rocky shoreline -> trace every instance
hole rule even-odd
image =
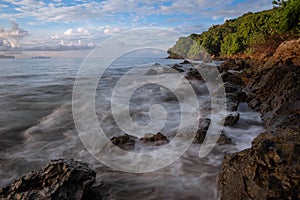
[[[220,67],[221,75],[225,83],[225,88],[227,95],[227,107],[229,114],[225,119],[225,126],[233,126],[239,119],[238,106],[240,102],[247,102],[251,108],[261,113],[266,131],[255,138],[250,149],[225,156],[219,175],[218,185],[221,199],[300,199],[300,107],[300,39],[282,43],[272,56],[254,59],[244,58],[227,59]],[[85,164],[74,160],[52,160],[45,168],[33,171],[11,184],[0,189],[0,199],[100,199],[105,191],[101,185],[93,185],[96,179],[96,173]],[[161,133],[149,135],[142,138],[138,138],[128,135],[111,138],[112,143],[126,150],[132,150],[136,142],[146,145],[163,145],[169,142],[168,138]],[[205,118],[200,120],[199,129],[195,134],[195,143],[202,143],[210,123],[210,119]],[[172,68],[181,73],[186,73],[186,79],[201,79],[200,74],[195,70],[186,71],[181,67],[189,62],[175,64]],[[218,145],[230,144],[232,140],[223,133],[218,141]]]
[[[300,39],[296,40],[285,42],[279,46],[273,56],[258,62],[250,59],[242,60],[243,66],[239,65],[230,65],[234,68],[238,66],[245,71],[241,75],[247,90],[249,91],[247,101],[250,107],[261,113],[263,121],[265,125],[266,131],[253,140],[251,148],[230,155],[226,155],[223,161],[222,168],[219,174],[219,187],[221,199],[300,199],[300,165],[299,161],[300,155],[300,67],[299,63],[300,59]],[[229,63],[238,62],[235,60],[230,60]]]

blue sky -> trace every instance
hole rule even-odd
[[[0,54],[13,54],[19,57],[23,57],[42,54],[61,55],[68,57],[68,53],[74,56],[76,51],[88,51],[94,47],[107,37],[117,33],[135,28],[146,27],[162,27],[181,32],[182,34],[200,33],[213,24],[219,24],[223,23],[225,19],[234,18],[250,11],[254,12],[272,8],[272,0],[161,0],[152,1],[138,0],[96,0],[92,1],[84,0],[46,0],[42,1],[32,0],[0,0]]]

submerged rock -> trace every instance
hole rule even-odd
[[[45,168],[33,171],[24,176],[20,179],[9,185],[0,189],[0,198],[3,199],[52,199],[72,199],[77,200],[83,199],[86,194],[88,190],[93,184],[95,181],[96,172],[92,170],[84,163],[78,161],[72,160],[66,160],[60,159],[51,161]]]
[[[210,125],[211,121],[211,119],[207,118],[203,118],[199,120],[199,128],[196,132],[195,134],[194,143],[203,143],[204,140],[206,136],[206,134]],[[221,145],[228,144],[232,144],[232,140],[223,133],[222,132],[217,142],[217,144]]]
[[[171,68],[179,72],[180,73],[184,72],[184,70],[182,66],[177,64],[176,64],[171,67]]]
[[[194,79],[198,80],[202,80],[202,77],[198,70],[194,68],[190,68],[188,72],[186,73],[185,78],[189,80]]]
[[[153,145],[158,146],[164,144],[169,143],[169,141],[166,136],[159,132],[154,135],[150,135],[148,136],[146,135],[145,137],[141,138],[140,139],[141,142],[151,144],[155,144]]]
[[[111,138],[111,142],[115,145],[122,149],[126,151],[130,151],[134,149],[135,145],[135,140],[136,142],[137,137],[126,134],[121,136]]]
[[[226,117],[224,122],[224,126],[232,126],[236,124],[238,122],[240,115],[238,112],[234,112],[232,113],[231,113],[227,116]]]
[[[168,143],[169,141],[166,136],[159,132],[155,134],[146,134],[144,137],[140,138],[130,135],[126,134],[121,136],[111,138],[111,141],[113,144],[126,151],[130,151],[134,150],[135,146],[135,144],[139,141],[146,145],[158,146],[161,145]]]

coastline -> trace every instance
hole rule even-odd
[[[223,161],[222,168],[219,173],[219,187],[221,199],[263,199],[272,198],[276,199],[293,198],[299,198],[299,165],[297,161],[299,154],[300,135],[299,132],[299,84],[299,64],[300,40],[283,43],[274,54],[274,55],[259,61],[248,58],[243,58],[227,59],[220,67],[221,72],[226,75],[222,77],[233,82],[236,86],[227,89],[235,90],[239,87],[248,94],[238,93],[234,103],[246,102],[255,110],[261,113],[265,125],[266,131],[258,136],[253,142],[251,148],[232,154],[226,155]],[[66,176],[70,168],[77,170],[83,169],[82,178],[75,181],[75,186],[83,189],[74,196],[67,196],[72,194],[68,193],[61,197],[80,199],[90,199],[104,192],[93,185],[95,177],[93,170],[86,169],[86,165],[75,163],[71,160],[65,160],[61,161],[53,161],[46,168],[32,172],[9,186],[0,189],[0,198],[13,197],[16,195],[29,195],[32,191],[37,194],[47,191],[51,198],[51,193],[47,185],[37,187],[36,185],[31,186],[32,181],[36,181],[37,173],[40,178],[40,182],[44,182],[49,174],[49,166],[54,169],[54,175],[51,179],[57,177],[67,177],[61,180],[61,184],[59,188],[63,188],[72,191],[73,186],[66,184],[72,177]],[[57,164],[64,166],[62,172],[54,168]],[[240,77],[231,76],[231,70],[238,71],[242,73],[234,73]],[[198,78],[197,74],[190,73],[191,78]],[[54,186],[58,183],[53,181]],[[61,189],[54,192],[61,192]],[[284,56],[282,52],[287,52]],[[89,180],[88,185],[85,180]],[[160,139],[154,141],[162,141]],[[129,140],[130,144],[133,142]]]

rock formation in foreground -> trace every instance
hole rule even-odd
[[[252,147],[248,149],[229,155],[225,156],[219,176],[219,186],[221,199],[227,200],[228,199],[236,200],[241,199],[300,199],[300,68],[299,64],[300,58],[299,54],[300,50],[300,40],[286,42],[279,46],[275,53],[266,63],[262,64],[252,65],[254,72],[249,81],[248,87],[251,91],[248,99],[250,107],[260,112],[266,128],[266,132],[259,135],[252,143]]]
[[[33,171],[24,176],[10,185],[0,189],[0,199],[28,199],[61,200],[66,199],[79,200],[85,197],[86,193],[93,184],[95,180],[96,173],[92,170],[84,163],[78,161],[70,160],[64,160],[60,159],[51,161],[45,168]]]

